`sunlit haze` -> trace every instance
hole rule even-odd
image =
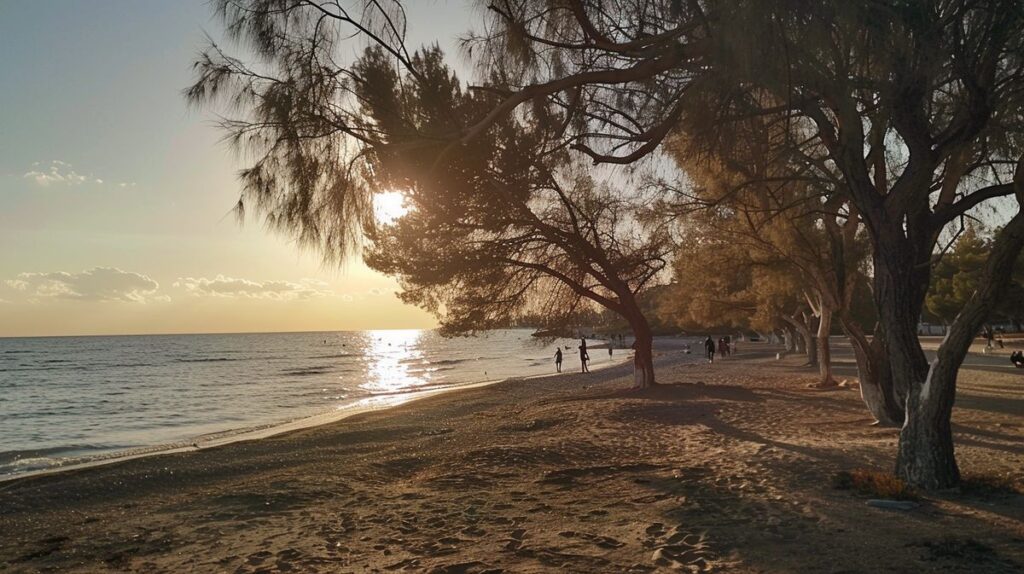
[[[145,333],[276,331],[431,327],[433,317],[396,299],[397,284],[354,259],[342,268],[324,267],[318,253],[300,250],[290,239],[267,231],[253,218],[240,227],[231,213],[239,188],[234,172],[244,166],[222,141],[212,113],[188,109],[181,92],[192,80],[190,64],[204,43],[204,32],[216,36],[219,30],[205,1],[155,2],[96,0],[85,10],[80,1],[0,2],[0,276],[0,336]],[[464,0],[417,1],[410,9],[413,45],[436,41],[450,51],[473,17]],[[386,195],[377,205],[382,221],[401,214],[399,195]]]

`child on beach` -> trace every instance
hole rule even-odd
[[[556,372],[561,372],[561,368],[563,357],[562,350],[558,347],[555,354]]]
[[[579,349],[581,364],[581,372],[585,373],[589,372],[588,366],[587,364],[589,360],[589,354],[588,356],[585,340],[583,340],[581,346],[580,344]]]

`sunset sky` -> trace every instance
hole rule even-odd
[[[180,93],[191,81],[190,63],[204,43],[204,30],[216,38],[220,28],[203,0],[172,1],[107,0],[35,2],[0,0],[0,221],[0,336],[319,330],[430,327],[435,321],[425,312],[402,304],[394,295],[398,284],[353,260],[345,269],[325,268],[316,253],[301,252],[288,238],[266,232],[257,220],[240,227],[229,212],[239,195],[234,173],[240,166],[222,143],[211,113],[188,109]],[[437,41],[449,52],[471,23],[470,0],[417,0],[410,9],[411,45]]]

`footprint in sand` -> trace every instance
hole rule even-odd
[[[518,550],[522,547],[526,533],[526,529],[516,529],[510,533],[510,537],[502,548],[507,551],[514,551]]]
[[[585,532],[567,531],[561,531],[558,535],[568,538],[580,538],[588,541],[599,547],[606,549],[613,549],[623,547],[624,543],[616,539],[609,537]]]
[[[669,531],[664,531],[664,525],[655,523],[646,529],[646,533],[654,538],[645,542],[645,546],[655,548],[650,558],[657,566],[693,572],[704,572],[710,569],[715,557],[705,536],[692,533],[677,526]]]

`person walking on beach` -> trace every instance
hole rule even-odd
[[[581,346],[580,344],[579,349],[581,364],[581,372],[585,373],[589,372],[588,366],[589,356],[587,350],[585,339],[581,339]]]
[[[706,356],[709,363],[714,363],[715,347],[715,343],[712,337],[708,336],[704,342],[706,351]]]
[[[561,367],[563,359],[563,356],[561,348],[557,348],[556,351],[555,356],[556,372],[561,373]]]

